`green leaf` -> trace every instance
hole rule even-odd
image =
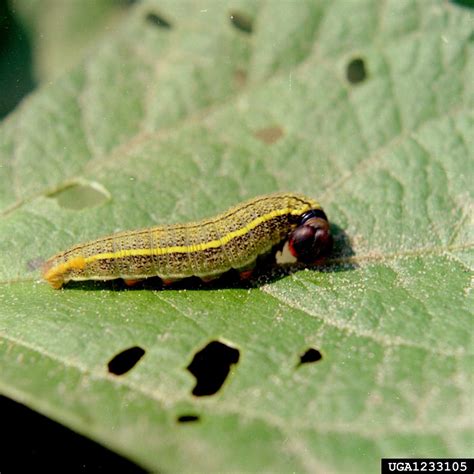
[[[0,391],[100,442],[149,469],[178,472],[378,472],[380,457],[467,457],[472,450],[472,214],[474,137],[473,30],[469,10],[452,4],[433,2],[326,1],[322,2],[147,2],[134,7],[119,31],[110,34],[80,66],[50,86],[44,86],[3,123],[0,133],[0,281]],[[324,270],[309,269],[264,276],[249,285],[192,286],[161,291],[147,286],[127,292],[114,285],[80,284],[56,292],[39,280],[38,262],[71,245],[118,230],[196,219],[210,215],[251,196],[278,190],[300,191],[319,199],[335,227],[336,252]],[[195,377],[186,369],[198,352],[215,339],[239,351],[239,359],[216,395],[194,397]],[[110,374],[108,365],[115,355],[137,345],[146,353],[125,375]],[[323,356],[318,362],[300,364],[300,358],[311,347]],[[194,422],[179,422],[182,416],[197,416]]]
[[[12,9],[26,28],[34,43],[34,66],[36,78],[42,81],[52,80],[71,68],[83,57],[89,53],[102,38],[105,33],[109,33],[116,28],[127,12],[127,6],[132,3],[127,0],[83,0],[79,1],[47,0],[10,0]]]

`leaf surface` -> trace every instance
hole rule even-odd
[[[456,457],[472,453],[472,191],[474,139],[473,33],[469,10],[451,4],[391,1],[278,3],[274,2],[142,3],[133,8],[119,32],[111,33],[83,63],[50,86],[44,86],[3,123],[0,132],[0,352],[0,390],[151,469],[178,472],[252,471],[256,472],[378,472],[380,457]],[[302,192],[319,199],[334,225],[337,249],[327,267],[286,272],[258,279],[250,285],[191,286],[162,291],[145,287],[129,291],[98,284],[74,285],[56,292],[39,280],[38,262],[68,246],[115,231],[208,217],[248,197],[279,190]],[[186,369],[195,354],[215,339],[241,352],[222,388],[212,397],[192,396],[195,379]],[[119,377],[108,372],[108,363],[116,354],[138,345],[146,352],[130,371]],[[318,362],[300,364],[300,357],[311,347],[323,356]],[[179,422],[180,416],[198,416],[195,422]],[[359,79],[347,78],[351,67]]]

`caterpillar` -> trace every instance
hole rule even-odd
[[[43,278],[54,288],[59,289],[70,280],[108,280],[122,278],[129,285],[148,277],[159,276],[166,285],[186,277],[196,276],[207,282],[232,269],[238,270],[242,278],[249,278],[259,256],[268,253],[277,245],[285,241],[291,256],[296,260],[308,263],[321,259],[331,250],[332,242],[328,219],[321,207],[316,201],[302,195],[287,193],[277,193],[258,197],[240,204],[215,217],[192,223],[160,226],[140,230],[117,233],[75,246],[50,258],[43,266]]]

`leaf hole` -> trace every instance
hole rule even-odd
[[[200,417],[198,415],[190,414],[184,414],[186,415],[182,415],[177,418],[177,422],[182,423],[187,423],[200,421]]]
[[[247,15],[237,11],[230,12],[230,20],[232,25],[237,29],[245,33],[250,34],[253,32],[253,22],[251,18]]]
[[[298,365],[298,366],[309,363],[314,363],[319,361],[322,360],[322,355],[320,351],[316,349],[310,347],[307,351],[300,356],[300,361]]]
[[[348,81],[353,84],[359,83],[365,80],[366,76],[367,76],[366,72],[365,63],[363,59],[359,58],[353,58],[347,66],[347,70],[346,72]]]
[[[145,19],[148,23],[154,26],[165,29],[171,29],[172,27],[171,23],[169,22],[164,18],[156,13],[152,12],[150,12],[146,14]]]
[[[262,128],[255,132],[256,138],[267,144],[272,144],[276,142],[282,138],[284,134],[283,128],[279,126],[269,126],[271,127]]]
[[[133,347],[129,348],[122,351],[113,357],[108,363],[108,368],[109,372],[115,375],[122,375],[126,373],[132,369],[139,361],[143,356],[145,354],[145,350],[138,346]]]
[[[239,361],[240,353],[238,350],[218,341],[212,341],[201,350],[196,353],[192,361],[187,368],[195,377],[197,382],[191,393],[196,396],[207,396],[215,394],[223,385],[230,371],[231,366]]]
[[[100,183],[91,182],[89,183],[77,183],[71,184],[63,188],[48,195],[48,197],[56,199],[60,206],[67,209],[78,210],[86,208],[99,206],[110,199],[110,194]]]

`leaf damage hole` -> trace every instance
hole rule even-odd
[[[322,359],[322,355],[320,351],[316,349],[312,348],[309,348],[305,353],[300,356],[300,361],[298,365],[299,366],[303,365],[304,364],[317,362],[321,360]]]
[[[361,58],[353,58],[347,66],[347,70],[346,72],[348,81],[353,84],[359,83],[365,80],[367,75],[364,60]]]
[[[255,132],[255,137],[267,144],[272,144],[276,142],[282,138],[284,134],[284,130],[279,126],[269,126],[271,127],[262,128]]]
[[[94,182],[90,182],[88,183],[76,183],[68,185],[65,187],[48,195],[48,197],[56,199],[59,205],[64,208],[74,210],[80,210],[86,208],[99,206],[110,199],[110,194],[101,184]]]
[[[182,415],[177,418],[177,422],[182,423],[187,423],[200,421],[200,417],[198,415],[190,414],[185,414],[187,415]]]
[[[171,29],[172,27],[171,23],[169,22],[164,18],[156,13],[152,12],[150,12],[146,15],[145,19],[148,23],[154,26],[165,29]]]
[[[204,348],[196,353],[192,361],[187,368],[195,377],[197,382],[191,393],[196,396],[207,396],[215,394],[223,385],[230,371],[232,365],[238,362],[240,355],[240,351],[219,341],[215,340],[206,345]]]
[[[138,346],[133,347],[129,348],[122,351],[113,357],[108,363],[108,368],[109,372],[115,375],[122,375],[126,373],[132,369],[139,361],[145,353],[144,349]]]
[[[229,16],[232,25],[237,29],[245,33],[250,34],[253,32],[253,22],[251,18],[247,15],[237,11],[232,11]]]

